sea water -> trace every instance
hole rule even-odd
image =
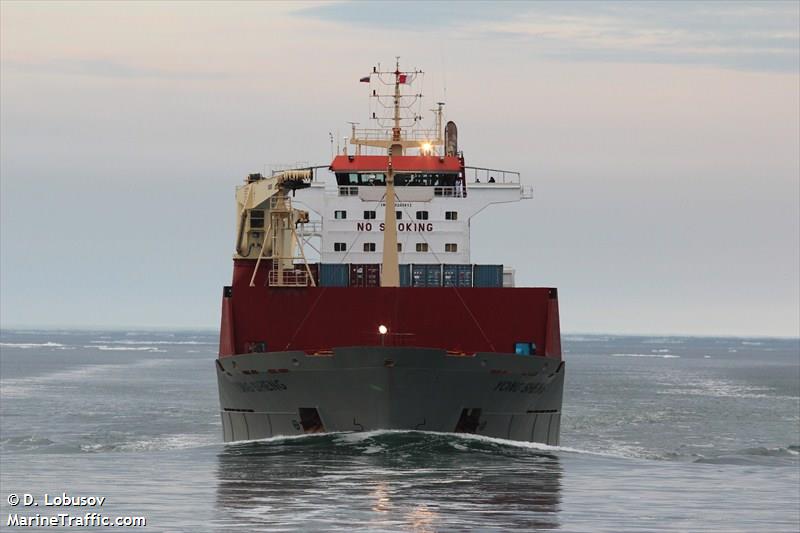
[[[10,331],[0,332],[0,530],[36,529],[8,524],[10,517],[101,514],[106,517],[145,517],[146,525],[129,529],[145,531],[522,531],[555,530],[582,532],[609,531],[797,532],[800,526],[800,345],[797,339],[571,336],[563,338],[567,368],[560,447],[464,435],[392,431],[312,435],[232,444],[222,444],[214,363],[217,339],[214,332]],[[47,499],[94,498],[95,505],[46,506]],[[11,506],[12,494],[22,500]]]

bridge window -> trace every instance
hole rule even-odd
[[[385,185],[385,175],[382,173],[345,173],[341,172],[336,174],[337,184],[340,186],[353,186],[376,185]]]
[[[457,243],[446,243],[445,246],[445,252],[457,252]]]
[[[398,252],[402,252],[402,243],[399,243],[398,241],[397,246],[397,250]]]
[[[364,174],[360,174],[360,177],[362,185],[385,185],[385,175],[381,173],[366,173]]]
[[[347,217],[347,212],[344,210],[336,210],[334,213],[334,218],[337,219],[346,219]]]
[[[402,218],[402,211],[396,211],[396,218],[397,220],[401,220]]]
[[[376,218],[376,212],[367,210],[368,211],[364,211],[364,219],[368,219],[367,220]]]
[[[250,228],[264,228],[264,210],[250,210]]]
[[[446,211],[445,214],[445,219],[448,220],[458,220],[458,213],[455,211]]]
[[[346,243],[342,242],[335,242],[334,245],[334,251],[338,252],[342,252],[346,251]]]
[[[422,172],[418,173],[401,173],[395,175],[395,186],[415,186],[438,187],[451,187],[455,185],[458,175],[457,173],[427,173]]]
[[[363,251],[366,252],[375,252],[376,250],[376,244],[373,242],[365,242],[363,245]]]
[[[428,252],[428,244],[426,243],[416,243],[416,251],[419,252]]]
[[[417,211],[416,214],[416,219],[419,220],[428,220],[429,216],[429,215],[428,211]]]

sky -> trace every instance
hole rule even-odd
[[[391,64],[398,54],[404,66],[423,68],[426,102],[446,101],[446,117],[459,124],[459,143],[469,165],[517,170],[534,190],[534,200],[488,208],[472,225],[473,262],[513,265],[518,285],[558,287],[563,332],[761,336],[800,336],[800,4],[796,2],[535,2],[374,2],[298,3],[256,2],[0,2],[0,324],[4,327],[217,328],[222,286],[229,283],[235,230],[234,189],[247,173],[287,162],[329,163],[329,132],[343,137],[349,120],[367,123],[368,97],[359,81],[376,63]]]

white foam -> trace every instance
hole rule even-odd
[[[38,343],[14,343],[0,342],[0,346],[4,346],[25,349],[44,347],[49,347],[58,348],[66,346],[64,344],[52,342]]]
[[[111,344],[130,345],[216,345],[216,343],[211,342],[189,341],[162,341],[156,340],[150,341],[128,340],[102,340],[98,341],[91,341],[92,344],[100,344],[107,345]]]
[[[672,338],[652,338],[648,339],[642,341],[642,344],[683,344],[686,342],[683,340]]]
[[[474,434],[460,433],[451,433],[419,432],[441,435],[445,435],[466,440],[472,440],[521,448],[531,449],[540,451],[572,453],[618,458],[629,458],[632,456],[611,452],[600,452],[584,450],[563,446],[554,446],[536,442],[520,441],[498,438]]]
[[[631,357],[654,358],[666,358],[664,359],[681,358],[677,355],[667,354],[655,354],[651,353],[647,354],[635,353],[615,353],[610,355],[614,357]]]
[[[362,432],[347,432],[335,433],[337,440],[347,443],[356,443],[383,435],[394,434],[415,433],[442,436],[459,439],[477,441],[520,448],[551,452],[561,452],[592,455],[619,458],[630,458],[631,454],[626,454],[610,452],[600,452],[583,450],[564,446],[556,446],[535,442],[511,440],[475,434],[425,431],[417,430],[375,430]]]
[[[424,431],[418,430],[387,430],[355,431],[276,436],[263,439],[257,439],[224,443],[228,446],[233,446],[250,443],[278,443],[288,440],[311,439],[324,436],[334,436],[336,441],[345,444],[356,444],[385,435],[400,434],[420,434],[442,436],[463,441],[477,441],[481,442],[545,452],[581,454],[620,459],[635,459],[653,456],[647,454],[643,448],[621,445],[614,446],[610,451],[592,451],[563,446],[555,446],[534,442],[510,440],[474,434]],[[376,453],[383,449],[373,443],[365,448],[364,453]],[[470,447],[458,442],[450,442],[453,448],[463,451],[470,451]]]
[[[603,337],[597,336],[599,337],[587,336],[576,336],[566,335],[562,338],[566,341],[571,342],[607,342],[611,340],[609,337]]]
[[[279,435],[261,439],[240,440],[224,443],[227,445],[233,446],[250,443],[275,443],[287,440],[294,440],[310,438],[314,438],[327,435],[340,434],[338,433],[329,433],[314,433],[294,435]]]
[[[705,396],[727,398],[737,398],[760,399],[768,398],[775,399],[796,399],[796,397],[780,396],[771,393],[774,389],[764,386],[757,386],[710,378],[691,377],[687,375],[682,377],[680,382],[666,384],[669,388],[658,393],[660,394]]]
[[[167,351],[158,348],[154,346],[109,346],[104,344],[102,345],[85,345],[84,348],[94,348],[103,351],[135,351],[158,352],[163,353]]]
[[[122,452],[132,452],[153,451],[172,450],[196,448],[217,444],[218,440],[210,435],[196,434],[175,434],[164,436],[119,443],[107,443],[85,444],[80,446],[82,451],[89,452],[115,451]]]
[[[93,364],[67,370],[54,372],[37,376],[22,378],[0,380],[0,395],[4,398],[17,398],[26,397],[38,394],[41,389],[50,387],[54,384],[61,383],[67,383],[82,382],[100,375],[136,368],[144,368],[160,366],[169,362],[169,360],[161,359],[150,359],[137,361],[127,364]]]
[[[369,446],[363,450],[362,453],[366,455],[369,455],[381,452],[385,450],[386,449],[380,446]]]

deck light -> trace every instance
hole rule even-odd
[[[384,325],[380,324],[378,330],[381,335],[385,335],[388,331],[388,328]]]

